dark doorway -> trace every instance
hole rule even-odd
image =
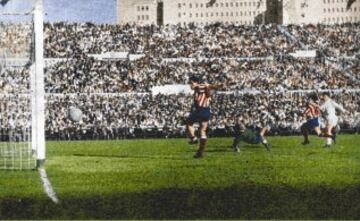
[[[157,7],[157,25],[162,26],[163,24],[163,2],[158,2]]]

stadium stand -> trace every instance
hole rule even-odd
[[[216,24],[202,27],[164,26],[104,25],[55,23],[45,25],[45,53],[48,63],[45,71],[47,99],[46,120],[46,134],[49,139],[114,139],[138,137],[170,137],[183,136],[185,131],[184,122],[192,101],[190,95],[181,94],[167,95],[151,95],[151,87],[169,84],[186,84],[193,74],[204,74],[210,82],[227,82],[228,86],[224,91],[214,95],[212,104],[213,118],[211,123],[212,133],[218,136],[231,134],[234,123],[239,117],[246,126],[254,125],[264,111],[270,113],[274,123],[272,133],[291,134],[299,132],[299,126],[303,120],[301,113],[307,100],[307,93],[319,90],[330,90],[336,98],[350,113],[341,117],[341,127],[346,130],[354,131],[356,118],[360,111],[360,62],[355,56],[359,51],[359,42],[360,24],[304,26],[287,26],[287,36],[276,25],[256,26],[239,26]],[[0,86],[2,105],[7,106],[6,95],[15,89],[28,90],[29,71],[26,66],[0,70],[1,78]],[[104,53],[113,51],[125,51],[134,54],[142,53],[146,56],[134,61],[122,60],[98,60],[87,55]],[[308,59],[295,59],[288,54],[304,48],[304,44],[307,49],[323,51],[319,57]],[[84,119],[78,123],[71,122],[67,117],[67,110],[70,105],[78,105],[84,113]],[[23,25],[1,24],[0,28],[14,34],[21,41]],[[10,45],[10,37],[0,39],[0,45]],[[22,57],[17,48],[12,50],[11,57]],[[8,116],[1,111],[1,122],[5,122]],[[1,130],[9,130],[7,123],[1,123]],[[24,125],[18,124],[19,129]]]

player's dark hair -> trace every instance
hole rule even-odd
[[[319,98],[317,94],[316,93],[312,93],[308,96],[309,98],[309,99],[315,102],[319,100]]]
[[[326,96],[330,97],[330,92],[324,92],[323,95]]]
[[[194,76],[196,75],[192,76],[188,79],[192,82],[200,83],[200,79],[199,76]]]

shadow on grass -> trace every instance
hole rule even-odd
[[[284,186],[266,186],[242,185],[221,189],[204,190],[188,189],[164,189],[140,193],[114,193],[110,195],[84,195],[60,196],[62,202],[56,205],[45,199],[0,199],[0,219],[7,219],[360,219],[360,187],[350,187],[339,189],[321,186],[301,189]]]

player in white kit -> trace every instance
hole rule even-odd
[[[343,113],[347,111],[340,105],[331,99],[328,93],[325,93],[323,96],[324,103],[320,106],[320,108],[326,121],[326,125],[324,131],[324,137],[326,137],[326,143],[325,147],[330,147],[331,143],[332,145],[332,140],[335,140],[335,134],[332,133],[333,131],[336,127],[338,123],[338,118],[336,115],[336,110],[341,111],[339,112]]]

